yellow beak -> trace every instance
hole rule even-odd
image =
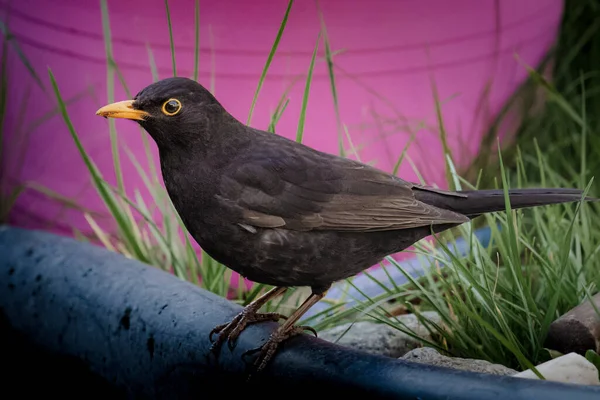
[[[134,120],[143,120],[150,115],[146,112],[141,110],[137,110],[133,108],[133,100],[122,101],[113,103],[105,106],[99,109],[96,113],[96,115],[113,118],[120,118]]]

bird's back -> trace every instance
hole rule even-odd
[[[254,281],[283,286],[323,286],[355,274],[379,261],[386,255],[403,249],[430,232],[429,227],[410,227],[410,215],[395,218],[386,217],[386,204],[377,203],[380,199],[392,198],[405,204],[417,204],[408,183],[358,162],[321,152],[267,132],[249,130],[244,133],[248,138],[241,147],[230,145],[231,151],[217,166],[208,159],[190,156],[161,154],[161,163],[166,186],[173,202],[189,231],[204,250],[220,262]],[[392,227],[376,229],[394,222],[405,228],[401,235]],[[366,206],[370,198],[384,216],[377,217],[377,209]],[[357,216],[362,210],[372,211],[373,215]],[[462,217],[449,214],[449,222]],[[430,217],[441,217],[442,212]]]

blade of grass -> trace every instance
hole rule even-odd
[[[432,94],[434,99],[436,119],[437,119],[439,133],[439,137],[442,147],[444,154],[444,158],[449,157],[450,160],[454,160],[454,157],[452,156],[452,152],[448,144],[447,135],[442,112],[441,108],[441,104],[438,91],[436,82],[432,72],[430,78],[432,89]],[[449,169],[449,165],[445,162],[445,172],[447,183],[449,186],[450,190],[454,190],[453,181],[451,173]]]
[[[93,217],[86,213],[83,215],[90,226],[95,235],[106,249],[115,252],[117,251],[113,246],[108,235],[106,233],[96,222]]]
[[[410,146],[413,142],[416,137],[416,133],[412,132],[409,138],[409,139],[403,148],[393,168],[392,173],[393,175],[397,175],[397,174],[402,163],[407,153]]]
[[[586,150],[587,142],[588,128],[588,124],[583,124],[581,128],[581,147],[580,152],[581,156],[580,169],[580,180],[579,185],[584,186],[586,181],[587,165],[587,154]],[[587,121],[586,106],[586,89],[585,82],[582,75],[580,75],[580,84],[582,92],[581,99],[581,116],[583,121]]]
[[[530,311],[529,306],[535,306],[530,297],[526,293],[525,282],[520,268],[521,262],[519,255],[518,240],[517,241],[518,234],[516,230],[516,223],[514,215],[511,210],[509,191],[509,187],[506,170],[503,163],[500,144],[498,142],[498,149],[500,169],[504,194],[506,215],[509,220],[508,226],[510,257],[506,260],[509,264],[511,272],[514,278],[521,299],[526,307],[526,310],[529,315]]]
[[[339,103],[336,83],[335,78],[333,58],[333,53],[331,49],[329,38],[327,32],[324,16],[320,7],[320,2],[317,0],[317,7],[319,16],[325,51],[325,58],[327,66],[331,92],[333,98],[336,121],[338,140],[338,151],[340,156],[345,156],[345,152],[343,143],[342,126],[341,116],[339,108]]]
[[[267,130],[268,131],[272,133],[275,133],[276,126],[283,114],[285,110],[289,104],[289,98],[286,98],[284,102],[282,103],[280,102],[276,108],[275,112],[273,114]]]
[[[13,49],[19,58],[21,62],[26,68],[36,83],[42,90],[42,91],[46,92],[46,88],[27,57],[26,57],[19,44],[15,39],[8,27],[3,21],[0,21],[0,30],[4,36],[4,40],[8,43],[10,43]],[[7,57],[5,49],[2,54],[3,54],[3,59]]]
[[[288,19],[294,0],[289,0],[288,5],[274,42],[272,46],[259,80],[250,108],[248,117],[247,121],[247,125],[250,125],[258,97],[263,84],[272,61],[279,45],[282,36],[284,31],[287,24]]]
[[[170,44],[171,56],[172,62],[173,76],[175,77],[177,76],[176,59],[175,54],[175,50],[173,34],[172,26],[171,17],[168,0],[165,0],[165,7],[168,25]]]
[[[299,143],[302,143],[305,122],[309,96],[316,56],[317,55],[321,34],[319,33],[313,52],[307,75],[305,87],[299,119],[296,137],[296,141]]]
[[[147,42],[146,46],[148,57],[148,61],[149,63],[152,76],[153,82],[157,82],[160,79],[153,52],[149,44]]]
[[[127,217],[124,217],[120,209],[120,204],[110,191],[105,186],[100,172],[89,157],[82,144],[69,117],[65,104],[53,74],[50,68],[48,71],[53,90],[60,109],[60,113],[82,157],[85,164],[91,175],[95,187],[99,193],[115,219],[121,231],[131,245],[134,255],[142,261],[147,261],[143,252],[131,231],[129,226]]]
[[[572,105],[567,102],[560,94],[553,85],[549,82],[538,72],[532,68],[524,64],[523,64],[529,72],[529,76],[535,80],[545,91],[548,96],[549,96],[550,100],[556,102],[568,115],[575,122],[582,127],[585,125],[585,122],[579,114],[575,110]]]
[[[288,96],[290,91],[296,83],[296,82],[300,80],[301,76],[295,76],[289,83],[284,90],[276,107],[274,112],[272,114],[270,122],[267,130],[272,133],[275,133],[276,124],[277,124],[279,120],[282,116],[285,109],[289,103],[289,99]]]
[[[41,116],[27,123],[26,128],[23,134],[27,135],[31,133],[45,123],[60,114],[58,107],[54,107],[54,108],[46,112]],[[71,105],[89,96],[91,97],[93,87],[90,85],[76,94],[69,98],[65,99],[66,106]]]
[[[210,62],[211,66],[210,73],[210,92],[215,96],[216,84],[216,55],[213,32],[211,23],[208,27],[209,31],[209,35],[210,57]]]
[[[357,148],[355,146],[352,139],[347,127],[344,123],[343,128],[346,139],[348,142],[351,152],[355,155],[357,160],[360,162],[361,158]]]
[[[147,161],[152,175],[155,181],[158,181],[158,177],[156,165],[152,154],[150,149],[150,145],[147,133],[144,130],[141,126],[137,126],[140,133],[143,146]],[[129,88],[121,71],[118,65],[115,61],[111,59],[111,62],[121,85],[129,98],[133,98],[133,95]]]
[[[2,59],[0,62],[0,130],[0,157],[2,157],[4,153],[2,152],[3,148],[4,140],[4,122],[6,114],[7,99],[8,83],[8,73],[7,69],[8,55],[7,53],[8,49],[8,42],[5,37],[3,37],[2,46]]]
[[[100,1],[101,8],[102,26],[107,64],[107,76],[106,80],[107,88],[107,99],[108,103],[112,103],[115,101],[114,92],[114,77],[115,73],[114,68],[112,43],[110,23],[107,1],[105,0]],[[124,190],[124,185],[121,166],[116,129],[115,120],[109,117],[108,121],[114,168],[118,186],[120,190]]]
[[[194,22],[195,29],[195,33],[194,56],[194,64],[193,79],[198,82],[199,70],[199,62],[200,34],[199,30],[200,24],[200,15],[199,0],[195,0],[195,24]]]
[[[0,168],[0,191],[9,190],[6,186],[6,172],[8,162],[5,157],[4,148],[5,137],[4,134],[4,124],[7,106],[7,95],[8,91],[7,87],[8,83],[7,75],[7,64],[8,56],[7,52],[8,46],[8,42],[4,36],[2,42],[2,55],[0,75]],[[2,204],[3,209],[1,223],[7,219],[12,205],[9,200],[9,204]],[[5,198],[2,198],[3,192],[0,192],[0,202],[4,203]]]

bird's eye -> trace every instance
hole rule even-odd
[[[165,115],[170,116],[176,115],[176,114],[180,112],[182,106],[180,101],[176,99],[169,99],[164,103],[162,107],[162,111]]]

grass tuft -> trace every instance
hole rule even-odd
[[[509,187],[529,187],[524,170],[516,171],[521,177],[521,184],[511,185],[509,172],[501,162],[500,171],[506,200],[506,211],[481,217],[491,231],[490,245],[484,248],[475,235],[474,222],[464,224],[452,232],[453,236],[447,241],[435,240],[436,246],[429,239],[417,243],[413,251],[420,261],[425,272],[425,277],[416,278],[391,257],[386,258],[390,265],[408,280],[407,284],[398,286],[394,281],[377,281],[386,291],[381,296],[363,301],[359,308],[365,313],[404,332],[414,335],[389,310],[390,302],[405,312],[414,312],[432,334],[433,341],[423,343],[454,356],[483,359],[518,369],[527,369],[549,359],[550,353],[543,345],[551,321],[588,298],[588,293],[596,293],[600,284],[600,259],[594,256],[600,251],[600,222],[590,204],[568,204],[554,205],[525,210],[512,210],[507,195]],[[457,257],[447,245],[458,236],[468,239],[469,249],[465,257]],[[562,178],[556,177],[545,158],[542,172],[548,177],[546,183],[550,186],[563,186]],[[425,310],[437,311],[444,323],[437,324],[422,315]],[[460,187],[464,180],[454,175],[455,184]],[[575,187],[578,177],[574,176],[570,185]],[[586,195],[591,185],[591,179],[586,186]]]

